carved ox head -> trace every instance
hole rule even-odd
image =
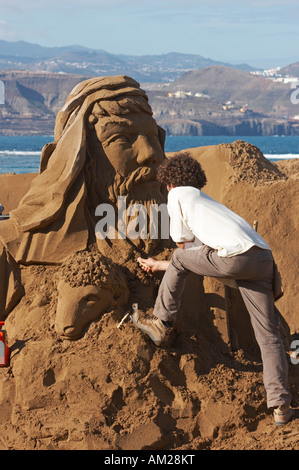
[[[119,267],[97,252],[83,251],[75,254],[68,258],[62,266],[57,286],[58,292],[58,301],[56,313],[55,327],[58,334],[65,339],[76,340],[81,336],[85,328],[93,321],[99,318],[104,312],[112,309],[117,306],[122,306],[126,304],[128,300],[128,288],[124,274]]]

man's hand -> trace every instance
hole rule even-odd
[[[183,249],[185,248],[185,243],[176,243],[177,247]]]
[[[143,270],[147,272],[151,272],[166,271],[167,268],[170,262],[171,261],[159,261],[152,258],[142,259],[144,258],[138,258],[137,260]]]

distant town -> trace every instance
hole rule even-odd
[[[282,68],[281,67],[277,67],[275,68],[269,69],[261,71],[252,71],[250,72],[251,74],[256,76],[260,76],[271,79],[272,81],[277,82],[288,84],[289,83],[298,83],[299,86],[299,73],[298,76],[289,76],[289,75],[282,72]]]
[[[170,53],[153,56],[128,56],[111,54],[105,51],[88,49],[80,46],[70,46],[59,48],[48,48],[22,41],[12,42],[0,40],[0,135],[29,134],[53,134],[55,118],[73,87],[83,80],[96,76],[128,75],[137,80],[148,95],[155,120],[171,135],[299,135],[299,61],[288,66],[262,70],[258,70],[247,64],[233,65],[216,61],[192,54]]]

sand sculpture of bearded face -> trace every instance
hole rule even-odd
[[[166,202],[166,196],[165,189],[156,181],[157,168],[165,157],[161,142],[161,130],[148,110],[148,104],[143,97],[121,98],[111,101],[104,101],[95,104],[89,117],[89,128],[87,153],[88,159],[87,169],[92,169],[92,175],[97,174],[97,181],[88,186],[88,201],[94,201],[92,210],[94,214],[99,201],[117,206],[119,196],[126,196],[126,207],[136,204],[142,204],[149,216],[151,204],[159,205]],[[147,250],[149,245],[155,245],[154,240],[134,240],[133,244]],[[86,181],[90,177],[86,175]],[[120,229],[116,226],[116,230]]]
[[[95,227],[97,220],[94,210],[102,203],[115,204],[119,195],[127,196],[130,201],[150,203],[148,201],[166,202],[166,193],[155,180],[156,169],[165,157],[163,148],[164,132],[157,124],[153,118],[146,94],[132,78],[124,76],[117,77],[102,77],[88,80],[77,85],[70,94],[64,106],[58,114],[55,125],[54,142],[47,144],[42,151],[39,175],[32,181],[31,187],[16,209],[12,211],[8,236],[4,235],[4,244],[17,262],[24,264],[54,264],[59,263],[71,254],[84,249],[96,242]]]
[[[44,264],[51,265],[60,264],[71,255],[97,244],[99,252],[120,264],[125,260],[145,253],[153,255],[161,240],[147,238],[130,240],[128,236],[120,240],[98,240],[96,233],[97,216],[96,209],[100,204],[105,203],[115,206],[119,196],[125,196],[128,204],[140,203],[146,207],[153,203],[165,203],[167,199],[166,191],[155,181],[156,172],[159,165],[165,157],[163,147],[165,133],[155,122],[146,94],[132,78],[124,76],[102,77],[87,80],[77,85],[71,92],[64,106],[58,114],[55,123],[54,141],[44,147],[41,155],[40,172],[32,182],[29,190],[11,214],[10,220],[2,222],[2,230],[0,234],[3,268],[9,280],[5,280],[6,285],[11,285],[12,289],[4,295],[0,313],[4,318],[23,295],[23,290],[15,291],[19,274],[18,265]],[[122,256],[126,249],[129,254]]]
[[[114,308],[124,306],[128,300],[128,290],[125,277],[120,268],[94,250],[80,252],[73,255],[66,260],[61,268],[59,280],[57,285],[58,295],[58,300],[56,312],[55,328],[58,334],[64,339],[75,340],[79,338],[86,327],[93,321],[97,320],[105,311],[109,311]]]

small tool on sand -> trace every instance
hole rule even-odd
[[[117,326],[118,329],[122,327],[123,324],[128,322],[131,321],[131,315],[132,315],[131,311],[128,311],[124,316],[120,322]],[[132,306],[133,313],[138,310],[138,303],[133,303]]]

